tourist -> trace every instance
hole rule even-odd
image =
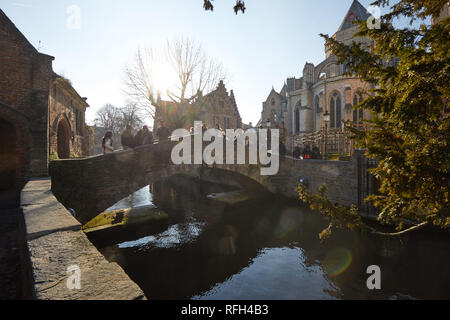
[[[106,155],[114,152],[113,141],[113,135],[111,131],[109,131],[105,133],[105,135],[102,140],[102,145],[103,153]]]
[[[320,152],[318,147],[316,146],[314,146],[312,150],[312,157],[310,158],[315,159],[320,159]]]
[[[152,144],[153,142],[153,136],[151,132],[149,131],[147,126],[145,125],[136,135],[134,139],[135,142],[135,146],[139,146]]]
[[[132,127],[129,125],[127,125],[126,128],[121,137],[121,141],[122,145],[125,150],[130,149],[134,147],[134,137],[132,131]]]
[[[156,135],[158,138],[159,142],[168,140],[170,134],[169,130],[165,125],[164,121],[160,121],[160,126],[157,131],[156,134]]]
[[[296,145],[293,151],[293,158],[296,159],[301,159],[301,153],[302,153],[301,149],[299,145]]]
[[[309,146],[306,146],[303,151],[303,158],[306,159],[310,159],[311,157],[311,152]]]

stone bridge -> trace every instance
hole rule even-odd
[[[202,165],[173,165],[170,156],[173,147],[177,142],[168,141],[164,143],[142,146],[134,149],[115,152],[111,154],[79,159],[58,160],[50,163],[50,172],[52,184],[52,192],[63,205],[75,210],[77,220],[84,224],[94,217],[125,197],[143,187],[173,175],[182,174],[212,182],[233,185],[239,188],[271,193],[293,198],[298,196],[295,191],[300,176],[306,179],[306,186],[312,191],[316,191],[324,182],[328,186],[330,200],[345,205],[356,204],[361,208],[363,198],[367,192],[364,176],[361,172],[364,157],[361,153],[357,153],[348,161],[298,160],[286,157],[280,157],[280,165],[278,175],[264,176],[260,174],[260,165],[247,165],[227,164],[210,166]]]

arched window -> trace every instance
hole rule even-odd
[[[358,123],[362,121],[364,117],[363,109],[361,108],[357,109],[354,109],[353,112],[353,120],[354,124]],[[353,98],[353,105],[354,107],[359,104],[357,103],[362,103],[363,99],[362,95],[359,92],[355,94]]]
[[[342,127],[341,126],[341,100],[339,96],[336,99],[336,123],[335,127],[338,128]]]
[[[273,109],[272,108],[271,115],[271,122],[275,125],[277,123],[278,119],[278,117],[275,110]]]
[[[362,121],[364,118],[364,113],[362,108],[360,108],[359,111],[359,121]],[[363,102],[363,98],[361,94],[359,97],[359,103],[362,103]]]
[[[341,113],[342,115],[341,108],[342,105],[340,96],[336,91],[330,99],[330,127],[333,128],[339,128],[341,125]]]
[[[330,100],[330,126],[331,128],[335,128],[335,100],[333,96]]]
[[[295,111],[295,133],[298,133],[300,130],[300,110],[298,107]]]
[[[319,96],[315,96],[315,103],[314,101],[315,108],[315,112],[317,113],[321,113],[320,106],[320,101]]]

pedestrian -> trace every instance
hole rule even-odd
[[[319,159],[320,157],[320,152],[318,147],[316,146],[314,146],[312,150],[312,157],[310,158],[315,159]]]
[[[148,145],[153,143],[153,136],[151,132],[149,131],[147,126],[145,125],[136,135],[134,139],[135,143],[135,146],[139,146]]]
[[[306,146],[303,151],[303,158],[306,159],[310,159],[311,155],[311,152],[309,146]]]
[[[126,128],[121,137],[121,140],[122,146],[125,150],[130,149],[134,147],[134,137],[132,131],[132,127],[129,125],[127,125]]]
[[[294,149],[293,152],[293,158],[296,159],[300,159],[301,157],[301,151],[302,153],[300,146],[297,144]]]
[[[158,137],[159,142],[168,140],[170,134],[169,130],[165,125],[164,121],[160,121],[160,126],[157,131],[156,133],[157,139]]]
[[[113,141],[113,135],[111,131],[107,131],[104,136],[102,140],[102,145],[103,153],[106,155],[114,152]]]

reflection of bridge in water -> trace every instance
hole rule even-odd
[[[297,197],[295,190],[300,176],[306,180],[307,186],[310,190],[315,191],[324,183],[328,186],[330,200],[346,205],[357,204],[362,208],[362,200],[365,195],[372,190],[364,167],[365,159],[362,154],[357,153],[348,161],[298,160],[286,157],[280,157],[279,169],[278,174],[271,176],[263,176],[260,171],[261,165],[216,164],[212,167],[203,165],[173,165],[170,157],[172,149],[178,142],[167,141],[163,143],[138,147],[134,149],[116,152],[105,156],[98,156],[81,159],[73,159],[53,161],[50,165],[50,174],[52,178],[52,191],[59,201],[69,208],[73,208],[77,213],[76,217],[81,223],[85,223],[118,201],[145,186],[177,174],[182,174],[212,182],[235,186],[244,189],[259,191],[264,191],[293,198]],[[227,155],[224,149],[224,160]]]

